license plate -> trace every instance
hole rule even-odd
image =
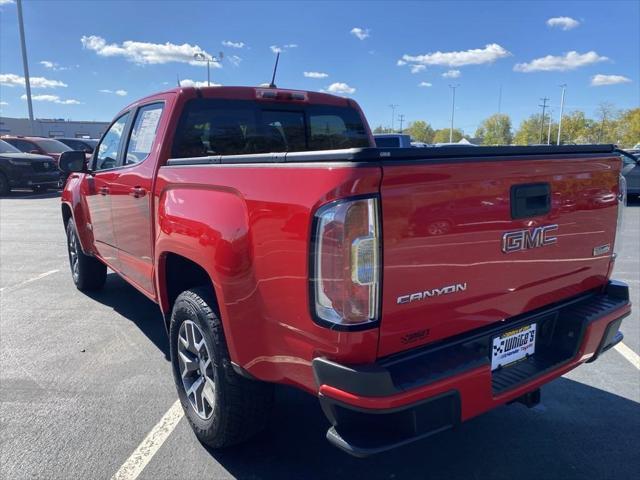
[[[492,360],[491,367],[492,371],[500,367],[509,365],[535,353],[536,324],[534,323],[517,329],[506,332],[498,336],[493,338]]]

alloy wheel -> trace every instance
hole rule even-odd
[[[216,401],[216,390],[212,358],[208,348],[202,331],[193,321],[185,320],[180,327],[177,341],[179,370],[184,390],[193,409],[200,418],[207,420],[212,416]]]

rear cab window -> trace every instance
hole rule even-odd
[[[150,153],[154,142],[162,113],[164,105],[163,103],[156,103],[144,106],[138,109],[131,132],[124,161],[125,165],[130,165],[139,163],[145,160]]]
[[[318,105],[294,105],[282,103],[261,104],[253,101],[208,99],[193,99],[187,103],[178,125],[172,151],[172,157],[179,158],[218,155],[231,155],[305,151],[368,147],[369,139],[367,131],[359,112],[355,108]]]

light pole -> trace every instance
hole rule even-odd
[[[454,122],[455,100],[455,93],[456,89],[461,85],[459,84],[452,85],[450,84],[449,86],[452,90],[452,104],[451,117],[450,130],[449,143],[453,143],[453,131]]]
[[[393,134],[395,131],[394,127],[395,125],[395,109],[400,105],[396,104],[390,104],[389,107],[392,111],[392,119],[391,128]]]
[[[24,28],[22,8],[22,0],[17,0],[17,8],[19,28],[21,45],[23,64],[25,83],[29,117],[31,133],[35,135],[31,91],[30,80],[28,66]]]
[[[557,140],[557,145],[561,145],[561,129],[562,125],[563,113],[564,102],[565,96],[566,84],[559,85],[562,89],[561,99],[560,110],[559,122]]]
[[[217,62],[223,58],[224,56],[223,52],[219,52],[218,58],[207,55],[203,54],[205,53],[198,52],[193,55],[193,58],[198,61],[206,61],[207,65],[207,87],[211,86],[210,79],[210,62],[213,61]]]

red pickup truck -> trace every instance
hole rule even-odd
[[[103,287],[107,266],[160,306],[169,337],[175,383],[187,417],[199,440],[217,449],[246,439],[266,425],[275,382],[296,386],[318,397],[330,424],[327,440],[353,455],[364,456],[399,446],[449,428],[500,405],[519,401],[531,406],[539,401],[541,386],[585,362],[592,361],[621,340],[620,322],[631,311],[627,285],[610,280],[624,199],[620,159],[608,145],[405,149],[376,149],[366,120],[355,101],[320,93],[269,88],[217,87],[174,89],[136,101],[117,115],[88,162],[83,152],[63,152],[59,165],[70,175],[61,200],[73,281],[81,291]]]

